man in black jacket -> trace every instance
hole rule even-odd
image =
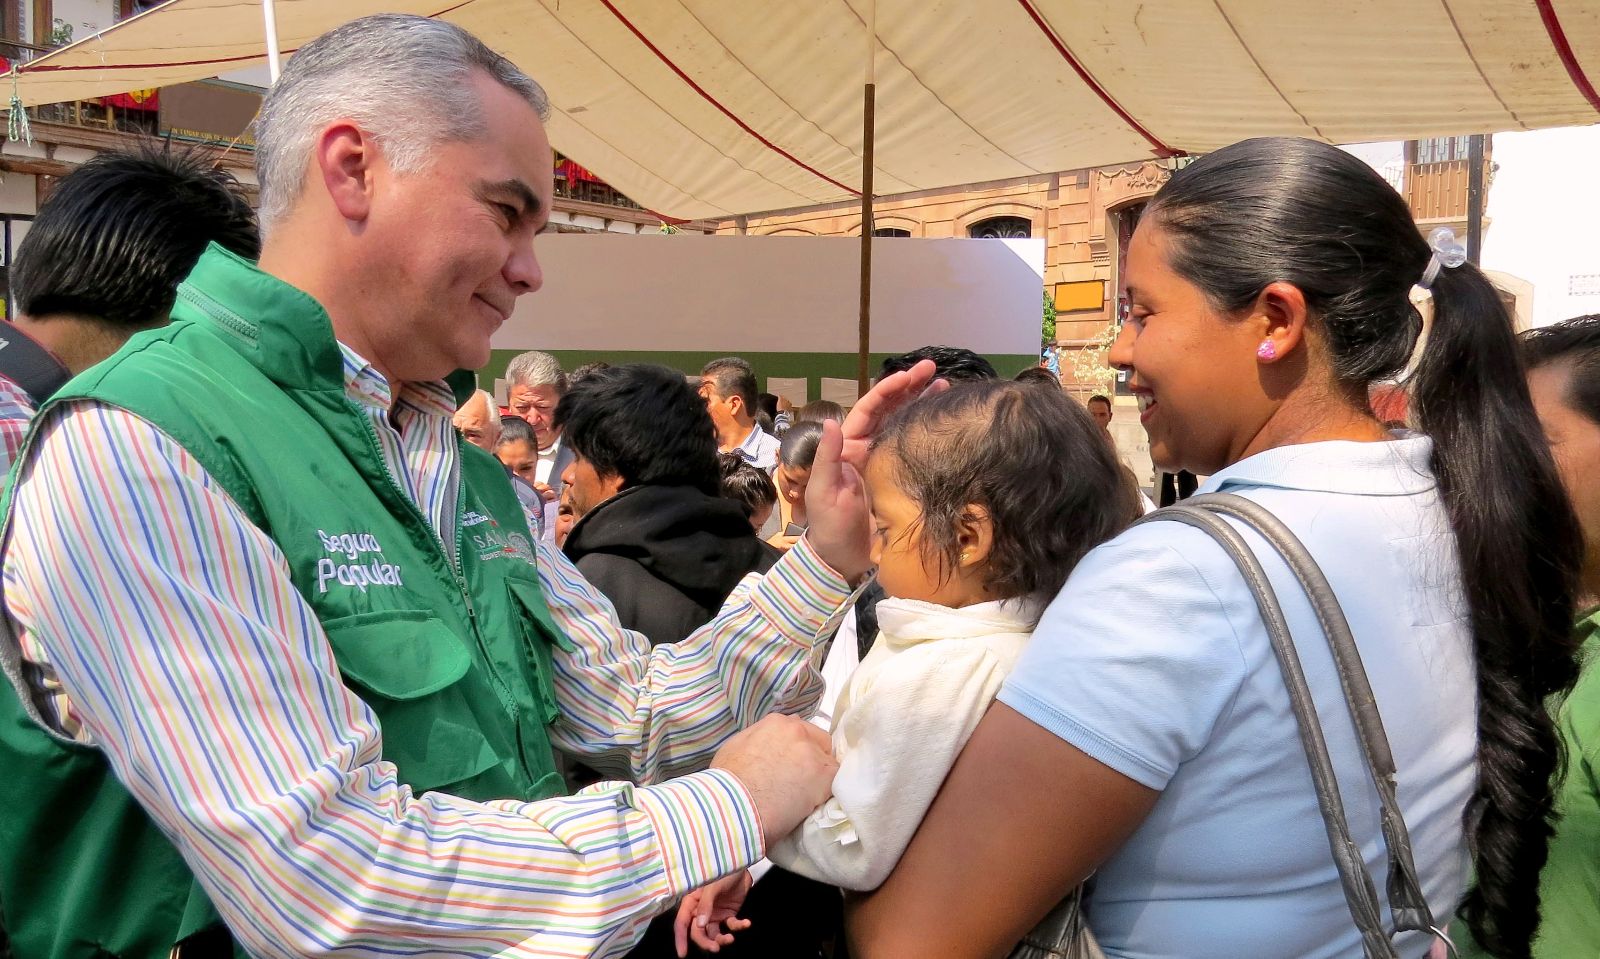
[[[680,373],[660,366],[632,364],[604,369],[574,384],[560,402],[553,423],[575,458],[562,475],[578,518],[562,548],[587,579],[616,604],[623,626],[644,633],[654,644],[675,643],[709,620],[746,573],[765,571],[775,559],[756,536],[738,503],[720,497],[716,433],[704,402]]]

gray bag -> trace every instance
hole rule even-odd
[[[1362,938],[1364,959],[1399,959],[1391,937],[1403,931],[1426,931],[1442,940],[1453,956],[1457,951],[1431,914],[1417,876],[1409,837],[1397,802],[1394,761],[1369,681],[1347,621],[1326,578],[1297,537],[1269,511],[1250,500],[1231,494],[1213,492],[1152,513],[1137,522],[1179,521],[1209,534],[1233,559],[1254,596],[1285,681],[1348,907]],[[1285,616],[1261,564],[1241,534],[1221,516],[1229,516],[1259,534],[1281,555],[1311,602],[1338,669],[1346,701],[1379,802],[1381,827],[1388,855],[1387,892],[1395,928],[1383,928],[1381,903],[1349,826],[1317,713]],[[1093,959],[1102,955],[1089,932],[1082,911],[1081,886],[1014,949],[1011,959]]]

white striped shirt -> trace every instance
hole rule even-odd
[[[690,889],[760,858],[763,844],[752,800],[734,776],[712,769],[648,787],[606,782],[572,797],[537,802],[469,802],[435,792],[416,798],[383,760],[378,725],[368,707],[343,684],[322,627],[290,580],[284,555],[186,451],[152,425],[125,411],[79,402],[49,414],[20,477],[4,561],[5,601],[30,674],[56,688],[57,725],[104,749],[118,776],[178,846],[241,943],[257,955],[609,956],[625,952],[650,916]],[[848,590],[803,542],[766,575],[738,590],[715,621],[677,646],[658,646],[620,627],[613,608],[558,551],[539,544],[536,564],[553,618],[576,648],[553,651],[561,716],[551,730],[553,743],[593,767],[644,782],[703,767],[726,736],[771,710],[805,711],[821,692],[813,646]],[[407,385],[391,412],[382,376],[347,350],[347,393],[373,421],[390,472],[436,525],[452,514],[459,464],[444,384]]]

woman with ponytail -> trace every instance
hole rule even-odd
[[[1509,320],[1494,288],[1449,242],[1424,240],[1402,199],[1367,165],[1334,147],[1302,139],[1255,139],[1224,148],[1180,170],[1150,203],[1129,248],[1124,280],[1133,308],[1110,354],[1140,401],[1156,466],[1211,475],[1199,492],[1227,491],[1255,501],[1288,525],[1323,569],[1351,625],[1398,768],[1398,795],[1423,893],[1437,926],[1468,926],[1492,956],[1524,959],[1539,918],[1538,881],[1552,827],[1552,782],[1561,749],[1544,700],[1572,685],[1577,669],[1571,626],[1583,545],[1530,402]],[[1094,875],[1086,906],[1089,923],[1109,957],[1340,957],[1361,955],[1280,671],[1252,595],[1234,563],[1210,537],[1174,522],[1139,525],[1088,555],[1044,616],[1028,650],[970,741],[893,876],[850,917],[857,956],[1001,956],[1074,885]],[[1353,835],[1389,915],[1377,801],[1330,655],[1310,606],[1277,556],[1247,533],[1283,605],[1320,717]],[[1416,432],[1387,432],[1367,406],[1371,384],[1404,376]],[[1428,955],[1429,933],[1403,932],[1394,941],[1404,959]],[[1428,331],[1411,299],[1419,284],[1432,292]]]

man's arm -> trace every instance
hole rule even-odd
[[[181,851],[242,945],[257,955],[394,954],[568,956],[613,955],[625,950],[651,915],[686,891],[760,858],[762,823],[752,796],[784,793],[781,787],[718,769],[650,788],[613,784],[563,800],[475,803],[436,793],[415,797],[382,759],[377,719],[342,683],[322,627],[289,580],[283,555],[182,448],[147,423],[122,411],[80,404],[46,424],[18,484],[12,533],[4,552],[5,602],[24,647],[54,671],[71,702],[68,707],[129,789]],[[757,740],[749,752],[773,754]]]
[[[716,618],[680,643],[652,647],[646,636],[623,628],[612,603],[589,583],[560,551],[543,543],[538,546],[538,569],[551,615],[575,648],[554,650],[555,687],[561,713],[551,731],[555,746],[603,772],[644,784],[705,766],[726,738],[770,712],[809,714],[823,691],[819,661],[849,597],[849,586],[803,540],[763,577],[749,577],[732,594]]]

